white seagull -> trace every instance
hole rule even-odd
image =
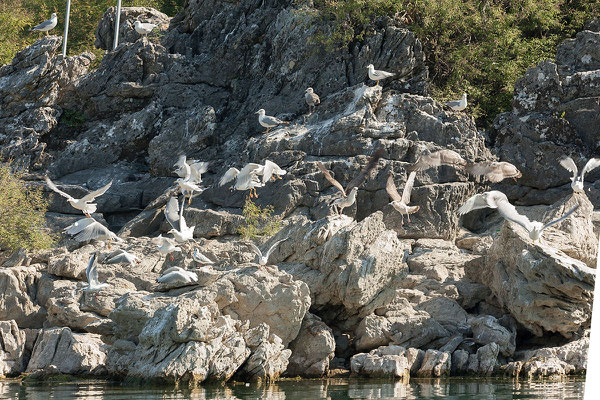
[[[268,129],[263,133],[268,133],[270,130],[272,128],[282,124],[289,124],[289,122],[287,121],[283,121],[275,117],[266,115],[266,113],[264,109],[260,109],[255,113],[258,114],[258,120],[261,126],[262,126]]]
[[[84,288],[84,290],[89,291],[98,291],[103,288],[110,285],[107,283],[100,283],[98,280],[98,274],[96,265],[95,260],[96,262],[97,252],[95,252],[90,259],[87,266],[86,271],[86,275],[88,283],[87,287]]]
[[[263,175],[264,166],[254,163],[249,163],[243,167],[241,171],[233,167],[229,168],[219,181],[219,186],[222,186],[235,179],[235,184],[233,188],[240,191],[251,190],[250,197],[259,197],[256,193],[256,188],[264,186],[258,177],[259,175]]]
[[[265,163],[262,172],[262,183],[264,184],[270,180],[273,179],[273,180],[278,179],[283,179],[280,177],[288,172],[277,165],[277,164],[269,160],[265,160]]]
[[[345,189],[340,182],[333,178],[329,172],[320,161],[316,162],[317,166],[323,174],[326,180],[339,190],[342,196],[341,198],[334,200],[331,204],[338,215],[341,215],[343,209],[352,205],[355,201],[358,188],[367,178],[375,168],[384,151],[382,147],[380,147],[372,154],[367,164],[354,179],[350,181]]]
[[[209,162],[202,162],[195,160],[187,160],[186,155],[181,155],[178,160],[174,165],[176,168],[175,172],[179,177],[184,178],[186,177],[187,169],[185,166],[187,164],[190,168],[190,175],[189,180],[197,184],[202,183],[202,176],[200,176],[208,171]]]
[[[214,264],[214,262],[210,260],[210,259],[200,252],[198,248],[195,248],[193,252],[192,257],[195,261],[201,264],[210,265]]]
[[[143,23],[140,21],[135,21],[134,23],[134,27],[137,33],[138,33],[143,36],[145,36],[152,32],[153,29],[157,27],[157,25],[152,23]]]
[[[313,112],[316,106],[316,105],[320,104],[320,100],[319,96],[315,93],[314,92],[313,88],[309,87],[308,87],[305,92],[305,100],[307,104],[309,107],[309,116]]]
[[[530,221],[526,216],[519,214],[515,208],[508,200],[505,194],[499,191],[490,191],[475,195],[468,199],[458,210],[459,215],[463,215],[473,210],[484,208],[496,208],[505,219],[521,226],[528,231],[530,239],[536,242],[540,239],[543,231],[547,228],[567,218],[578,209],[579,204],[568,211],[559,218],[544,224],[537,221]]]
[[[31,28],[30,31],[36,31],[45,32],[47,36],[48,34],[49,33],[46,33],[56,27],[58,21],[56,13],[52,13],[50,19],[43,22]]]
[[[123,240],[107,228],[94,219],[90,217],[81,219],[64,229],[67,234],[74,236],[74,239],[79,242],[85,242],[93,240],[107,240],[107,247],[110,248],[111,241],[123,242]]]
[[[466,165],[466,161],[455,151],[447,149],[442,149],[425,155],[421,154],[418,158],[416,162],[406,167],[407,171],[416,171],[425,170],[429,168],[436,167],[443,165],[448,165],[457,168],[462,168]]]
[[[375,70],[373,64],[369,64],[367,67],[368,71],[368,75],[370,79],[377,82],[376,85],[377,86],[379,85],[379,81],[386,78],[395,76],[395,74],[381,70]]]
[[[105,264],[118,264],[125,263],[130,265],[141,264],[141,259],[135,255],[119,248],[119,253],[104,261]]]
[[[202,193],[205,189],[197,185],[201,180],[201,176],[198,182],[193,178],[193,169],[185,160],[185,155],[184,157],[182,165],[180,167],[183,171],[183,177],[177,179],[176,182],[180,188],[183,195],[188,197],[188,204],[190,204],[193,197],[193,193],[196,192]]]
[[[163,273],[157,280],[158,283],[164,283],[168,284],[178,282],[184,283],[188,283],[197,282],[198,278],[196,273],[189,271],[179,267],[171,267],[164,271]]]
[[[571,157],[565,157],[559,162],[562,166],[573,174],[571,178],[571,186],[574,192],[583,193],[584,191],[584,177],[587,172],[589,172],[599,166],[600,166],[600,158],[590,158],[578,176],[578,169],[575,163]]]
[[[264,266],[268,263],[268,260],[271,254],[278,244],[286,240],[287,240],[287,238],[276,241],[269,249],[268,249],[266,253],[262,254],[264,253],[252,242],[248,242],[248,244],[256,255],[259,257],[259,265]]]
[[[452,110],[457,111],[461,111],[467,108],[467,94],[465,93],[464,92],[460,100],[455,100],[444,103],[445,105],[449,106]]]
[[[491,182],[496,183],[508,178],[513,178],[516,182],[516,179],[521,177],[522,173],[512,164],[507,162],[495,162],[483,161],[485,162],[470,163],[466,165],[465,170],[470,174],[476,176],[483,176]]]
[[[174,258],[171,253],[176,252],[176,251],[181,252],[182,250],[180,247],[176,246],[176,244],[172,239],[164,237],[161,235],[152,239],[152,243],[156,244],[157,249],[161,255],[161,256],[170,254],[172,262]]]
[[[195,226],[188,227],[183,214],[185,199],[182,203],[180,208],[176,197],[171,197],[166,205],[164,213],[166,219],[172,228],[172,229],[167,232],[172,234],[177,242],[181,243],[189,240],[193,240],[193,235]]]
[[[83,212],[86,216],[90,218],[92,213],[94,213],[97,209],[97,203],[91,203],[97,197],[103,194],[109,189],[112,184],[112,181],[98,190],[90,192],[90,193],[80,199],[75,199],[70,195],[58,189],[54,183],[46,176],[46,183],[50,189],[62,196],[65,197],[71,206]]]
[[[409,173],[401,197],[394,182],[393,175],[390,170],[386,185],[386,191],[392,200],[391,204],[395,210],[399,212],[401,216],[401,224],[403,224],[403,215],[406,214],[408,218],[408,222],[410,223],[410,214],[416,213],[419,209],[419,206],[409,206],[411,194],[416,174],[416,170]]]

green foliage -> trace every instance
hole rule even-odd
[[[274,208],[271,204],[263,208],[256,204],[248,197],[245,202],[242,212],[246,223],[239,227],[238,232],[244,239],[255,239],[264,236],[271,236],[281,229],[281,218],[277,216],[273,216]]]
[[[63,35],[66,6],[67,0],[12,0],[8,1],[0,1],[0,66],[9,63],[17,52],[36,41],[44,33],[29,32],[30,28],[43,21],[49,19],[52,12],[56,12],[58,16],[58,26],[50,33],[57,35]],[[95,0],[91,1],[77,0],[72,0],[70,18],[68,44],[68,55],[80,54],[85,51],[91,51],[100,59],[103,52],[93,46],[96,27],[104,12],[111,6],[116,6],[116,0]],[[122,0],[122,7],[139,6],[152,7],[170,16],[174,16],[183,6],[185,0]]]
[[[314,38],[329,47],[344,47],[373,33],[373,20],[383,15],[400,17],[423,43],[432,84],[430,93],[441,101],[459,98],[464,90],[469,96],[469,112],[476,117],[479,123],[488,126],[498,113],[510,109],[514,83],[526,70],[544,59],[553,58],[558,44],[583,28],[584,24],[600,13],[600,0],[548,0],[544,1],[520,0],[315,0],[315,5],[320,11],[321,17],[331,21],[332,32],[323,32]]]
[[[45,228],[45,213],[47,209],[47,203],[44,199],[41,190],[27,187],[18,174],[12,171],[10,164],[0,164],[0,248],[4,250],[15,250],[19,248],[32,249],[49,248],[53,243],[53,238]]]
[[[80,127],[85,123],[86,119],[84,114],[78,111],[74,110],[64,109],[59,122],[63,123],[69,127]]]

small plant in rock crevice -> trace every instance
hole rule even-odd
[[[271,236],[281,229],[281,216],[273,216],[274,208],[272,205],[261,207],[255,203],[248,197],[245,202],[242,213],[245,221],[238,229],[238,233],[242,238],[251,240],[254,239]]]

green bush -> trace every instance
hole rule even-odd
[[[58,16],[58,26],[50,33],[57,35],[63,35],[66,6],[67,0],[12,0],[10,1],[0,1],[0,66],[9,63],[17,52],[36,41],[44,33],[29,32],[30,28],[49,18],[52,12],[56,12]],[[96,27],[104,12],[111,6],[116,6],[116,0],[95,0],[91,1],[77,0],[72,0],[70,18],[68,44],[68,55],[79,54],[86,51],[91,51],[100,59],[103,52],[93,47]],[[152,7],[170,16],[174,16],[183,6],[185,0],[122,0],[122,7],[137,6]]]
[[[238,233],[245,239],[254,239],[265,236],[271,236],[281,229],[281,218],[277,216],[273,216],[274,209],[272,205],[269,205],[263,208],[256,204],[248,197],[245,202],[242,213],[246,222],[238,228]]]
[[[19,248],[32,249],[50,248],[54,241],[52,236],[45,227],[45,213],[47,209],[47,203],[43,197],[41,189],[27,187],[21,179],[19,173],[12,172],[10,164],[0,164],[0,250],[15,250]]]
[[[441,101],[459,98],[464,90],[469,94],[469,112],[476,117],[479,124],[487,127],[497,114],[510,109],[514,83],[526,70],[544,59],[553,58],[558,44],[566,38],[571,37],[600,12],[600,0],[549,0],[543,1],[519,0],[315,0],[315,6],[319,9],[321,18],[331,21],[333,32],[322,33],[315,38],[329,47],[344,47],[373,33],[372,20],[384,15],[399,16],[422,42],[430,71],[432,96]]]

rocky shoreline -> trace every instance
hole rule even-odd
[[[0,375],[39,377],[61,374],[193,384],[215,381],[271,381],[286,377],[325,377],[341,368],[359,376],[407,379],[413,377],[500,376],[528,379],[561,377],[585,372],[596,262],[600,172],[589,173],[586,194],[571,193],[568,173],[557,164],[561,155],[570,154],[578,164],[597,153],[592,143],[600,143],[592,110],[599,98],[600,32],[596,23],[559,47],[556,59],[529,70],[516,86],[513,112],[499,115],[491,132],[483,134],[467,112],[454,112],[427,95],[427,69],[419,40],[394,19],[378,21],[376,33],[346,51],[328,53],[313,43],[306,5],[250,1],[227,3],[197,0],[172,19],[150,9],[126,9],[120,47],[104,56],[98,68],[89,72],[93,54],[61,58],[59,37],[49,35],[18,54],[11,64],[0,68],[0,155],[25,168],[30,185],[42,187],[46,171],[61,189],[80,196],[113,180],[110,190],[98,200],[96,219],[118,231],[124,241],[117,246],[140,257],[140,264],[105,264],[116,251],[100,242],[81,243],[63,236],[58,247],[45,251],[0,253]],[[273,206],[283,228],[262,244],[284,239],[265,266],[257,265],[253,251],[238,234],[245,195],[215,184],[228,167],[268,159],[288,170],[284,177],[258,190],[258,206]],[[407,224],[391,206],[385,188],[389,171],[406,180],[404,171],[422,152],[450,148],[469,161],[509,160],[523,172],[522,179],[494,184],[477,180],[447,165],[417,173],[411,201],[420,208]],[[161,257],[151,239],[170,230],[162,213],[175,188],[171,168],[181,153],[210,163],[205,189],[184,211],[197,243],[184,243],[172,258]],[[541,221],[558,216],[576,202],[581,206],[572,217],[548,229],[543,243],[533,243],[521,227],[504,221],[492,210],[478,210],[460,219],[456,209],[471,196],[491,188],[504,191],[523,214]],[[320,160],[344,185],[360,170],[375,147],[385,151],[373,175],[358,191],[356,204],[333,216],[328,204],[336,195],[315,164]],[[48,224],[57,232],[82,217],[59,196],[45,188],[50,202]],[[138,14],[170,25],[159,39],[140,39],[130,26]],[[86,264],[97,251],[100,279],[110,285],[97,293],[84,292]],[[190,284],[157,284],[160,273],[175,265],[195,273],[199,280]],[[383,86],[366,85],[366,64],[384,65],[399,74]],[[291,123],[263,135],[253,112],[262,107]],[[315,113],[305,117],[304,90],[311,85],[322,96]],[[112,42],[110,9],[96,30],[98,46]],[[203,266],[191,257],[196,246],[216,264]]]

